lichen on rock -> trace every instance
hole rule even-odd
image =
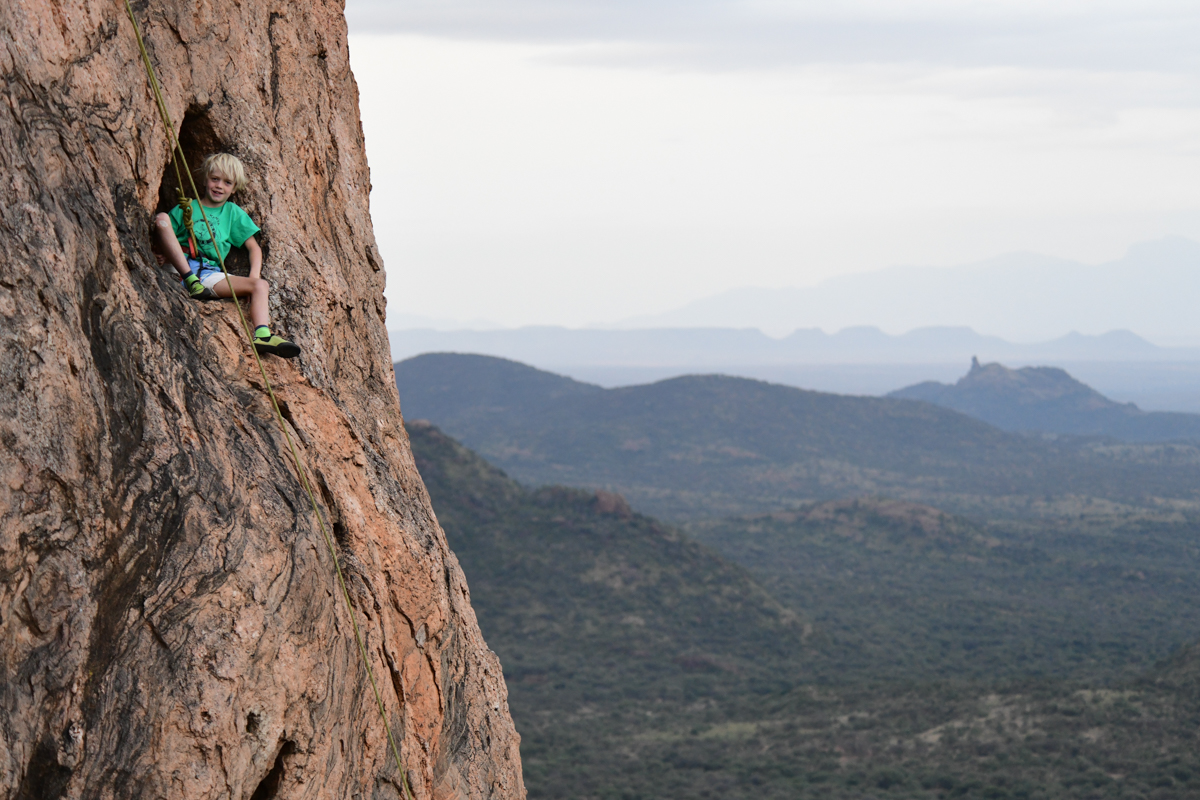
[[[106,0],[14,0],[0,5],[0,188],[0,637],[0,798],[387,798],[402,792],[326,551],[230,303],[196,304],[148,252],[150,215],[174,190],[168,141],[148,90],[132,29],[120,4]],[[341,4],[155,0],[135,4],[173,116],[192,159],[210,149],[233,151],[248,166],[252,185],[236,199],[262,227],[274,324],[305,349],[295,362],[267,359],[268,374],[335,534],[355,608],[416,798],[523,798],[519,753],[500,666],[479,633],[464,579],[433,514],[403,431],[383,321],[383,272],[368,213],[369,180]]]

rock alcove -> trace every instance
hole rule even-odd
[[[199,192],[204,192],[203,162],[210,154],[228,152],[246,161],[246,156],[236,147],[219,136],[208,113],[208,108],[193,106],[185,113],[177,134],[179,147],[183,150],[185,167],[176,172],[177,154],[173,151],[161,174],[158,189],[155,213],[171,211],[177,204],[179,193],[179,177],[183,179],[185,196],[195,197],[188,174]],[[226,268],[234,275],[248,275],[250,266],[248,254],[244,248],[234,246],[226,260]],[[251,186],[232,199],[249,212],[253,218],[261,219],[259,198]],[[268,260],[270,244],[268,232],[264,230],[258,234],[257,238],[264,255],[264,261]]]

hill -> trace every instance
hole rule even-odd
[[[555,483],[608,489],[626,495],[635,507],[661,517],[677,519],[772,511],[806,501],[865,495],[887,495],[957,511],[981,510],[987,514],[1078,513],[1096,504],[1153,507],[1161,497],[1194,504],[1200,496],[1200,447],[1123,445],[1071,440],[1050,441],[1012,434],[948,409],[909,400],[831,395],[720,375],[688,376],[647,385],[607,389],[554,380],[517,362],[454,354],[427,354],[395,365],[402,405],[408,418],[428,418],[522,482],[535,485]],[[448,406],[439,399],[452,390],[465,404]],[[424,388],[431,382],[442,387],[436,395]],[[479,377],[481,363],[489,366],[486,380]]]
[[[478,353],[517,361],[608,387],[647,383],[690,374],[726,374],[826,392],[878,396],[924,380],[952,382],[961,376],[961,365],[973,358],[1023,366],[1045,364],[1063,367],[1111,397],[1137,402],[1142,408],[1194,412],[1200,409],[1200,348],[1159,347],[1127,331],[1116,330],[1098,335],[1071,334],[1035,344],[1017,344],[960,327],[919,328],[893,336],[873,327],[853,327],[827,334],[815,328],[791,330],[781,338],[772,338],[753,328],[670,328],[615,330],[532,326],[516,329],[451,330],[424,328],[388,331],[393,362],[437,352]]]
[[[1158,442],[1200,439],[1200,414],[1141,411],[1135,404],[1114,402],[1088,386],[1074,379],[1064,370],[1051,367],[1027,367],[1014,370],[997,363],[982,365],[974,358],[969,372],[953,385],[929,381],[888,393],[888,397],[924,401],[964,413],[1005,430],[1111,437],[1131,442]]]
[[[631,512],[617,496],[559,488],[525,489],[428,424],[408,422],[413,452],[440,520],[467,576],[481,629],[503,664],[531,798],[886,798],[1002,797],[1061,798],[1175,797],[1200,788],[1200,757],[1194,751],[1192,721],[1199,708],[1186,654],[1141,678],[1131,678],[1155,656],[1138,650],[1148,640],[1162,654],[1200,627],[1197,556],[1191,528],[1108,532],[1108,547],[1070,537],[1028,540],[914,504],[875,499],[826,503],[768,517],[697,524],[688,529],[741,560],[787,604],[780,605],[746,572],[663,524]],[[1059,624],[1065,605],[1075,605],[1075,616]],[[1154,634],[1137,640],[1139,626]]]
[[[426,418],[424,412],[437,408],[440,415],[474,421],[500,415],[536,416],[553,406],[557,400],[590,396],[603,391],[600,387],[541,370],[516,362],[482,355],[456,354],[449,357],[427,357],[418,361],[420,372],[414,376],[412,391],[420,394],[415,418]],[[470,394],[462,393],[464,375],[471,375]]]
[[[414,456],[440,522],[467,577],[480,626],[503,665],[514,719],[521,733],[523,764],[531,797],[617,797],[628,784],[628,755],[639,741],[688,707],[739,706],[745,697],[786,691],[794,683],[810,625],[765,592],[744,570],[653,519],[633,513],[620,496],[562,488],[526,489],[427,423],[407,422]],[[677,788],[666,797],[698,796]],[[658,776],[656,786],[670,785],[672,776]]]
[[[506,674],[517,684],[537,684],[539,692],[554,692],[564,676],[586,674],[591,693],[614,692],[623,697],[653,699],[691,673],[692,684],[711,684],[704,692],[717,695],[735,673],[742,680],[779,682],[763,665],[798,658],[809,626],[758,586],[747,571],[653,519],[634,513],[619,495],[558,487],[527,490],[426,422],[406,423],[418,468],[434,502],[437,515],[470,582],[478,616],[494,649],[518,638],[522,644],[519,656],[506,662]]]

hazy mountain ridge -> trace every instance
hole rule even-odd
[[[447,359],[434,354],[420,359],[422,369],[420,386],[413,388],[419,395],[421,405],[415,418],[425,417],[425,408],[436,408],[439,415],[467,416],[490,415],[503,412],[530,414],[542,411],[561,398],[592,395],[604,391],[601,387],[581,382],[510,360],[475,354],[455,354]],[[470,373],[472,385],[470,394],[461,393],[463,373]]]
[[[547,388],[529,389],[529,400],[513,404],[514,389],[476,378],[480,356],[430,354],[398,363],[395,369],[405,415],[429,419],[522,482],[534,485],[553,483],[609,489],[626,495],[636,507],[664,518],[766,512],[809,500],[882,494],[958,511],[984,504],[993,512],[1033,513],[1033,501],[1085,506],[1093,502],[1155,506],[1155,498],[1168,497],[1187,504],[1200,500],[1200,448],[1187,445],[1120,445],[1074,440],[1049,441],[1008,433],[955,411],[908,400],[838,396],[720,375],[689,376],[647,385],[604,390],[591,387],[548,401]],[[514,386],[528,386],[529,367],[494,359],[496,374],[509,373]],[[470,401],[467,408],[452,408],[438,401],[449,387]],[[560,377],[544,379],[544,387],[581,386]],[[443,386],[435,396],[424,390],[427,383]]]
[[[1093,333],[1128,328],[1151,338],[1200,337],[1200,326],[1194,322],[1193,298],[1200,296],[1200,243],[1179,236],[1133,245],[1122,258],[1094,266],[1038,254],[1016,253],[958,267],[898,266],[872,272],[835,277],[809,288],[740,288],[702,299],[666,313],[627,319],[623,327],[757,327],[777,333],[814,327],[836,330],[855,325],[874,325],[891,330],[909,330],[924,326],[970,326],[985,333],[1015,339],[1051,339],[1073,330]]]
[[[974,356],[995,360],[1200,361],[1200,349],[1158,346],[1124,329],[1093,336],[1071,333],[1049,341],[1027,344],[1013,343],[994,336],[984,336],[967,327],[921,327],[893,336],[871,326],[850,327],[828,334],[817,328],[796,329],[781,338],[772,338],[752,326],[612,330],[529,327],[510,330],[435,330],[431,328],[388,331],[394,361],[429,352],[457,352],[490,355],[553,368],[563,366],[669,367],[707,369],[735,366],[808,364],[846,364],[963,362]]]
[[[1068,369],[1110,396],[1136,402],[1143,408],[1200,413],[1200,348],[1159,347],[1125,330],[1095,336],[1070,334],[1048,342],[1021,344],[979,334],[969,328],[921,328],[895,337],[869,327],[849,328],[830,335],[815,329],[798,330],[777,340],[756,329],[682,328],[614,331],[532,327],[513,330],[393,330],[388,332],[394,361],[432,352],[478,353],[513,360],[608,387],[641,384],[694,373],[720,373],[827,392],[879,396],[923,380],[954,381],[971,357],[1018,366],[1050,364]]]
[[[1126,441],[1141,442],[1200,440],[1200,414],[1141,411],[1135,404],[1114,402],[1061,369],[1050,367],[1027,367],[1013,370],[998,363],[982,364],[973,359],[970,371],[953,385],[929,381],[888,393],[888,397],[924,401],[961,412],[1008,431],[1031,431],[1092,436],[1109,436]]]

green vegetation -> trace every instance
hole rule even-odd
[[[1144,668],[1180,644],[1200,638],[1196,529],[1186,518],[1139,511],[1048,522],[975,523],[926,507],[886,500],[809,504],[784,513],[688,524],[688,532],[713,549],[630,509],[615,495],[557,488],[527,490],[428,424],[409,424],[413,451],[448,539],[464,568],[482,630],[504,665],[531,798],[1104,798],[1178,798],[1200,796],[1200,655],[1186,648],[1164,666]]]
[[[620,700],[689,702],[751,687],[776,691],[786,686],[768,665],[791,662],[800,654],[808,626],[796,615],[766,593],[743,569],[653,519],[633,514],[620,497],[555,487],[529,492],[430,425],[408,424],[418,467],[434,502],[435,511],[468,578],[474,606],[489,643],[500,652],[511,687],[529,687],[540,696],[564,704]]]
[[[829,640],[832,661],[839,673],[868,679],[931,680],[939,679],[1018,680],[1034,677],[1106,680],[1140,674],[1183,642],[1200,638],[1200,525],[1115,518],[980,526],[929,507],[889,500],[865,499],[824,503],[796,511],[748,518],[701,521],[684,526],[688,534],[750,570],[779,600],[806,613]]]
[[[530,797],[579,798],[927,798],[1190,798],[1200,795],[1200,758],[1196,746],[1197,702],[1172,691],[1151,685],[1119,690],[1078,689],[1055,685],[996,690],[937,685],[911,689],[849,691],[808,688],[770,697],[747,696],[736,701],[648,708],[547,710],[532,718],[512,710],[525,739],[522,749]]]

